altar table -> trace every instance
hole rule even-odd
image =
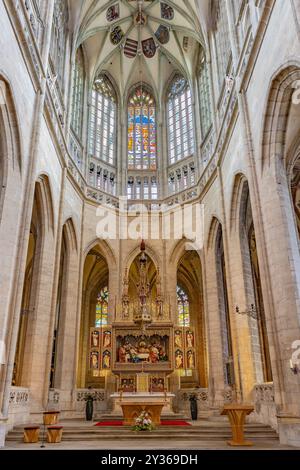
[[[149,403],[141,402],[124,402],[119,403],[122,409],[123,415],[123,424],[132,426],[135,425],[135,421],[138,416],[143,412],[148,413],[153,425],[160,425],[161,421],[160,418],[162,409],[165,403],[161,402],[154,402]]]

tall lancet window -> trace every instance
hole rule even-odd
[[[72,111],[71,122],[72,128],[78,138],[81,139],[82,129],[83,102],[84,88],[84,61],[82,48],[81,47],[77,49],[75,61],[73,76],[72,103]]]
[[[68,15],[68,8],[66,0],[55,0],[54,5],[54,9],[52,25],[51,41],[50,48],[50,52],[51,64],[53,69],[53,73],[57,76],[57,83],[62,91],[64,87],[64,75],[65,69],[66,49],[67,33]]]
[[[128,169],[156,169],[157,151],[156,126],[156,108],[154,98],[148,87],[139,84],[130,95],[128,103]]]
[[[177,286],[177,295],[178,317],[178,324],[181,326],[186,326],[186,327],[190,326],[190,319],[189,304],[189,300],[188,296],[184,290],[179,286]]]
[[[194,134],[193,115],[191,91],[187,81],[183,76],[177,74],[173,79],[168,89],[167,108],[167,114],[169,154],[169,160],[171,164],[176,162],[193,154],[194,152]]]
[[[92,98],[90,118],[89,151],[90,155],[110,164],[114,164],[116,147],[116,93],[110,81],[106,75],[101,74],[95,79],[92,91]]]
[[[229,31],[229,27],[227,15],[227,8],[225,0],[215,0],[213,4],[213,9],[215,21],[215,33],[216,49],[217,59],[218,73],[219,85],[222,84],[226,74],[229,62],[231,51]]]
[[[107,326],[108,322],[108,289],[109,288],[105,287],[98,293],[97,298],[96,308],[95,323],[95,327]]]
[[[199,94],[200,115],[201,127],[201,134],[202,140],[204,140],[210,128],[212,123],[211,102],[210,95],[210,91],[209,74],[208,65],[204,56],[201,61],[200,66],[198,78]]]

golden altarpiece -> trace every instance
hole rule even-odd
[[[162,293],[160,272],[154,268],[152,262],[145,252],[145,244],[142,240],[140,254],[135,261],[134,272],[129,283],[129,269],[125,270],[121,303],[115,306],[112,324],[95,327],[91,327],[89,333],[88,370],[91,378],[102,378],[101,382],[110,394],[113,404],[111,408],[120,410],[116,403],[126,399],[149,401],[160,398],[164,399],[165,407],[170,412],[172,408],[172,381],[188,370],[191,375],[196,367],[195,329],[189,326],[174,324],[171,313],[170,301],[166,301]]]

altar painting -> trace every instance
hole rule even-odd
[[[117,336],[117,362],[122,363],[129,363],[133,364],[145,362],[152,363],[162,363],[169,360],[169,338],[167,335],[161,336],[157,334],[153,334],[149,336],[141,335],[136,336],[132,334],[129,334],[125,336]]]
[[[165,377],[163,376],[152,377],[154,376],[150,377],[149,391],[152,392],[164,392],[166,389]]]
[[[124,392],[134,393],[136,390],[136,377],[134,376],[124,376],[126,377],[121,377],[119,380],[119,389],[123,391]]]

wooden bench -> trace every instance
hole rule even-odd
[[[57,443],[61,442],[63,430],[63,426],[51,426],[47,428],[47,442],[50,443]]]
[[[24,427],[24,435],[23,439],[24,443],[35,443],[39,441],[40,426],[36,425],[32,425],[34,426],[28,426]]]

